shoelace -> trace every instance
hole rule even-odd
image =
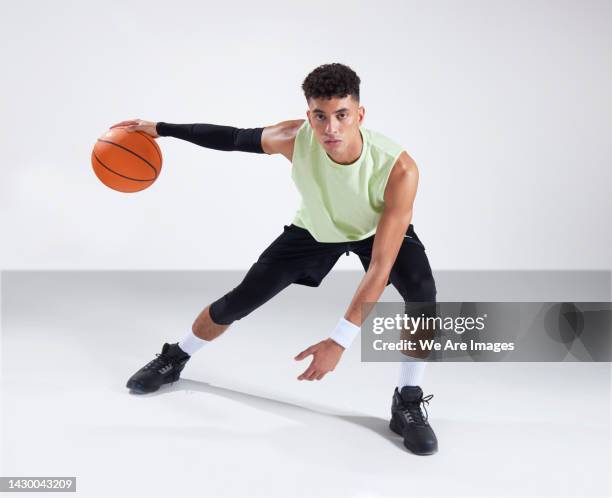
[[[408,403],[402,408],[402,412],[407,418],[409,422],[413,422],[420,425],[426,425],[428,418],[428,413],[425,405],[433,398],[433,394],[429,395],[421,398],[413,402]],[[425,417],[423,417],[423,414],[420,408],[421,403],[425,412]]]
[[[166,355],[162,353],[157,353],[155,358],[145,365],[144,369],[148,370],[161,369],[165,368],[167,365],[172,363],[172,359]]]

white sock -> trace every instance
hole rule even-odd
[[[202,347],[210,343],[212,341],[207,341],[202,339],[198,337],[191,331],[178,343],[179,348],[191,356],[196,352]]]
[[[400,368],[398,384],[398,389],[401,390],[405,386],[420,386],[423,379],[424,371],[427,363],[424,361],[405,361],[400,363]]]

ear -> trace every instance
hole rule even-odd
[[[359,122],[360,125],[363,121],[365,116],[365,108],[362,106],[360,106],[358,110]]]

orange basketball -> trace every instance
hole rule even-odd
[[[161,151],[154,138],[144,132],[136,131],[128,132],[119,127],[110,129],[99,138],[93,148],[91,159],[93,169],[96,175],[106,186],[121,192],[135,192],[143,190],[152,185],[159,175],[162,164],[162,156]]]

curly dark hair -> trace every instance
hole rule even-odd
[[[359,103],[359,92],[360,78],[351,68],[343,64],[337,63],[331,63],[322,65],[313,70],[305,79],[302,86],[307,101],[311,98],[323,98],[330,99],[334,97],[342,98],[350,95]]]

